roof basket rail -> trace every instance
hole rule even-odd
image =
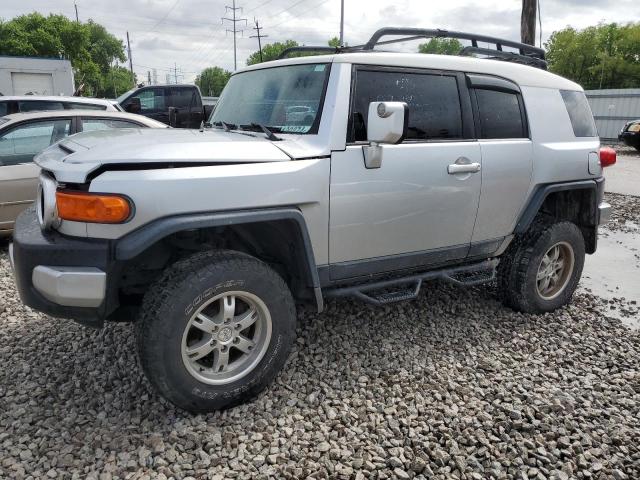
[[[359,51],[373,51],[376,46],[380,46],[420,39],[439,38],[447,38],[471,41],[471,45],[463,48],[458,55],[483,55],[493,59],[521,63],[539,68],[546,69],[545,51],[540,48],[530,45],[506,39],[484,35],[439,29],[405,28],[385,27],[375,32],[366,44],[354,46],[330,47],[316,47],[308,46],[294,47],[284,50],[278,58],[285,58],[293,53],[299,52],[308,53],[339,53]],[[387,40],[380,40],[390,36],[395,38]],[[503,50],[504,46],[516,51]],[[479,43],[484,43],[488,46],[479,46]]]

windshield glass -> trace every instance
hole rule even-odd
[[[239,127],[243,125],[261,124],[275,131],[286,133],[317,133],[320,118],[325,86],[330,68],[328,64],[303,64],[255,70],[233,75],[224,90],[210,118],[210,123],[217,126],[225,124]]]

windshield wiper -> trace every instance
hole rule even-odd
[[[237,125],[223,121],[217,121],[210,124],[215,127],[220,127],[227,131],[235,130],[239,127]]]
[[[271,129],[280,130],[275,127],[268,127],[263,124],[259,123],[253,123],[246,125],[240,125],[240,129],[251,131],[262,131],[266,135],[269,140],[274,141],[278,141],[282,140],[281,138],[276,136]]]

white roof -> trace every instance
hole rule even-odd
[[[367,65],[389,66],[411,68],[419,68],[467,72],[499,76],[512,81],[521,86],[574,90],[583,90],[580,85],[562,77],[541,69],[521,64],[503,61],[461,56],[423,54],[419,53],[398,53],[390,52],[370,51],[368,52],[358,52],[290,58],[257,64],[243,69],[238,72],[278,66],[308,63],[345,63]]]
[[[36,112],[28,112],[11,114],[1,117],[0,127],[4,128],[10,125],[27,120],[36,120],[40,119],[73,117],[77,116],[86,117],[94,117],[114,119],[131,120],[151,128],[169,128],[165,124],[141,115],[122,112],[95,110],[88,110],[74,109],[72,110],[40,111]]]
[[[5,101],[37,101],[60,102],[84,103],[98,105],[102,105],[113,108],[114,101],[106,99],[100,99],[87,97],[65,96],[52,96],[30,95],[21,95],[19,96],[0,96],[0,102]]]

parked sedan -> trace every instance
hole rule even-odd
[[[74,133],[119,128],[167,128],[166,124],[141,116],[127,113],[90,110],[68,110],[51,112],[21,113],[0,117],[0,237],[12,233],[14,221],[18,214],[35,200],[39,168],[32,162],[34,156],[48,146]]]
[[[640,152],[640,119],[626,123],[619,135],[619,140],[624,142],[628,146],[635,148]]]

